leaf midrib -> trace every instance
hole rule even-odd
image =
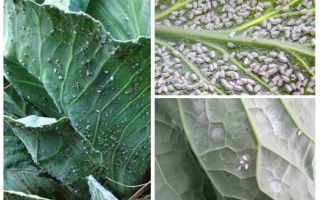
[[[276,47],[284,50],[288,52],[293,51],[302,55],[313,58],[315,57],[314,51],[310,49],[303,46],[296,45],[290,42],[285,42],[280,40],[272,39],[261,39],[263,38],[256,39],[247,37],[239,36],[230,37],[228,34],[219,31],[193,30],[186,30],[181,27],[173,26],[170,27],[162,25],[157,25],[155,28],[155,33],[160,36],[178,39],[186,39],[194,41],[201,39],[206,41],[219,42],[228,42],[237,43],[250,44],[260,46],[266,46],[270,48],[274,48]]]

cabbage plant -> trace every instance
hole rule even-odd
[[[132,198],[137,199],[148,194],[146,183],[149,181],[150,155],[150,0],[61,0],[4,0],[4,73],[5,77],[4,100],[5,105],[4,130],[4,181],[5,199],[91,199],[96,200]]]
[[[156,64],[155,71],[156,84],[155,88],[156,94],[170,94],[179,95],[190,94],[199,95],[204,94],[211,95],[242,94],[261,95],[268,94],[311,95],[315,93],[315,0],[265,0],[261,1],[255,0],[156,0],[156,21],[155,32],[156,36],[155,57]]]
[[[155,128],[155,199],[178,199],[189,200],[193,199],[228,200],[315,200],[315,161],[314,157],[315,143],[315,99],[300,99],[296,98],[272,99],[252,98],[234,99],[156,99]]]

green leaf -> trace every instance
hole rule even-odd
[[[308,110],[308,112],[295,113],[288,111],[281,100],[272,100],[266,101],[262,99],[249,99],[242,102],[248,114],[249,120],[253,124],[259,144],[259,151],[258,160],[259,166],[257,169],[257,179],[262,191],[263,191],[273,198],[277,198],[284,199],[288,198],[307,199],[314,199],[314,169],[312,164],[314,159],[314,138],[310,137],[315,132],[306,132],[295,122],[291,116],[295,116],[295,118],[302,118],[314,112],[314,99],[291,99],[290,101],[302,109]],[[309,122],[310,126],[314,126],[314,119]]]
[[[269,0],[263,1],[243,1],[236,3],[225,1],[216,1],[209,3],[198,3],[193,0],[182,0],[178,1],[156,1],[156,25],[155,29],[156,39],[155,59],[156,63],[156,94],[215,94],[220,95],[231,94],[292,94],[311,95],[315,93],[315,12],[313,0],[304,1],[300,0],[294,0],[289,3]],[[248,83],[247,79],[251,79]]]
[[[60,1],[54,0],[45,0],[44,4],[48,5],[52,5],[57,7],[62,10],[67,11],[77,12],[82,11],[84,12],[86,10],[89,3],[89,0],[58,0]]]
[[[61,112],[70,119],[73,127],[90,141],[91,145],[102,153],[103,157],[102,165],[107,167],[105,176],[113,180],[107,183],[108,188],[115,194],[126,197],[131,195],[136,190],[122,185],[140,185],[148,177],[150,154],[150,39],[141,38],[137,41],[126,42],[113,40],[111,36],[105,31],[100,23],[83,13],[66,13],[48,5],[38,5],[29,1],[13,0],[5,0],[5,56],[8,60],[19,63],[27,69],[29,73],[40,81]],[[22,27],[24,34],[14,28]]]
[[[40,197],[36,195],[25,194],[25,193],[15,191],[5,190],[4,193],[4,200],[51,200],[49,199]]]
[[[129,0],[131,1],[123,0],[64,0],[60,1],[54,0],[46,0],[45,4],[49,5],[53,5],[64,11],[69,12],[77,12],[81,11],[85,12],[97,20],[100,21],[108,33],[109,32],[112,36],[112,37],[118,40],[136,40],[141,37],[146,37],[150,38],[151,34],[150,33],[150,0]]]
[[[151,24],[150,23],[150,0],[95,0],[91,0],[86,11],[89,15],[100,21],[108,32],[116,39],[121,40],[132,40],[137,39],[140,37],[151,37],[150,28]]]
[[[69,7],[72,11],[83,11],[83,12],[87,9],[89,2],[89,0],[71,0]]]
[[[91,175],[87,178],[87,179],[90,191],[91,196],[91,200],[117,200],[117,199],[111,192],[106,189]]]
[[[200,166],[210,180],[218,199],[264,199],[314,199],[314,144],[314,129],[310,129],[308,133],[302,128],[306,125],[303,119],[308,119],[307,124],[314,127],[314,99],[292,99],[288,100],[272,99],[178,99],[178,106],[185,136]],[[159,143],[163,149],[170,149],[166,145]],[[161,136],[157,136],[160,127],[156,127],[156,139]],[[157,101],[168,101],[166,98]],[[294,105],[298,108],[294,108],[287,105]],[[167,120],[169,126],[173,123]],[[181,180],[180,185],[186,182]],[[177,147],[171,148],[178,151]],[[167,174],[171,169],[166,169]],[[169,159],[168,155],[163,159]],[[157,114],[159,109],[157,105]]]
[[[9,116],[16,117],[22,117],[31,114],[35,114],[40,115],[40,113],[36,111],[32,105],[22,99],[21,98],[17,92],[12,86],[13,85],[8,85],[4,92],[4,114]]]
[[[27,72],[27,70],[20,64],[12,61],[4,57],[4,74],[6,78],[10,83],[17,91],[20,96],[34,106],[40,112],[47,116],[59,118],[62,115],[58,111],[51,97],[49,96],[42,83]]]
[[[13,132],[11,128],[5,123],[4,130],[4,190],[13,191],[18,191],[29,195],[34,194],[40,195],[43,197],[58,199],[71,199],[71,197],[67,190],[56,181],[50,177],[45,174],[39,167],[34,164],[31,157],[28,153],[27,150],[23,144]]]
[[[186,139],[182,130],[180,130],[173,118],[170,117],[165,111],[170,111],[163,108],[158,102],[164,102],[164,101],[157,99],[157,108],[155,126],[156,133],[155,134],[155,150],[156,154],[155,163],[155,195],[156,199],[206,199],[204,192],[206,177],[199,167],[190,150]],[[215,195],[210,194],[211,199],[215,199]],[[168,101],[173,102],[173,100],[165,99]]]
[[[62,118],[56,122],[48,123],[51,119],[40,117],[35,121],[36,116],[15,120],[9,117],[5,117],[5,122],[8,123],[14,132],[27,148],[34,162],[42,167],[43,169],[62,183],[75,195],[82,199],[86,199],[89,198],[89,193],[85,177],[89,176],[92,173],[99,177],[103,177],[103,170],[98,170],[101,163],[101,153],[94,150],[86,139],[85,139],[70,126],[70,121],[66,118]],[[28,126],[32,123],[32,127]]]

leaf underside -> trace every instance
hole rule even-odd
[[[206,193],[197,188],[203,188],[203,176],[210,179],[210,185],[214,190],[210,195],[215,195],[217,199],[243,199],[248,200],[259,199],[293,199],[297,200],[314,199],[314,150],[315,146],[314,139],[314,130],[302,128],[307,124],[313,127],[315,123],[314,119],[306,116],[310,113],[314,113],[314,99],[308,99],[216,99],[180,99],[176,100],[168,99],[158,99],[156,103],[156,181],[156,199],[172,199],[182,199],[184,188],[190,187],[188,191],[201,192],[194,198],[189,194],[190,199],[197,199]],[[174,118],[174,114],[168,105],[177,106],[180,114],[179,119]],[[298,113],[288,109],[288,104],[293,104],[304,112]],[[182,173],[187,170],[188,174],[179,178],[177,171]],[[201,182],[196,187],[192,185],[196,180]],[[180,129],[176,120],[181,120],[182,124]],[[310,121],[296,121],[305,117]],[[190,155],[190,151],[194,156],[194,160]],[[176,169],[183,166],[183,170]],[[199,166],[203,172],[197,170]],[[185,156],[188,151],[190,156]]]
[[[155,59],[156,63],[155,73],[157,94],[173,94],[177,95],[190,94],[214,94],[218,95],[247,94],[263,95],[270,94],[311,95],[315,94],[315,56],[314,52],[315,40],[315,23],[314,0],[292,0],[288,3],[275,1],[238,1],[207,1],[185,0],[178,1],[160,0],[156,2],[156,25],[155,29],[156,39]],[[250,79],[249,83],[246,79]]]

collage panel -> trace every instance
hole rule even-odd
[[[264,99],[260,98],[210,98],[205,99],[199,98],[162,98],[155,101],[155,200],[169,199],[174,200],[220,200],[225,199],[266,200],[315,200],[315,100],[311,98],[285,98],[281,99],[273,98]]]
[[[155,0],[155,95],[315,95],[315,0],[228,0]]]
[[[316,9],[316,0],[3,0],[3,53],[3,132],[0,136],[2,161],[0,167],[3,171],[0,176],[0,199],[9,200],[222,200],[316,200],[316,146],[316,99]]]
[[[0,196],[4,195],[4,200],[33,200],[37,199],[66,200],[116,200],[120,199],[143,200],[150,199],[151,137],[151,99],[150,95],[151,53],[151,4],[149,0],[4,0],[4,37],[3,43],[4,55],[4,96],[3,142],[4,160],[0,164],[4,168]]]

